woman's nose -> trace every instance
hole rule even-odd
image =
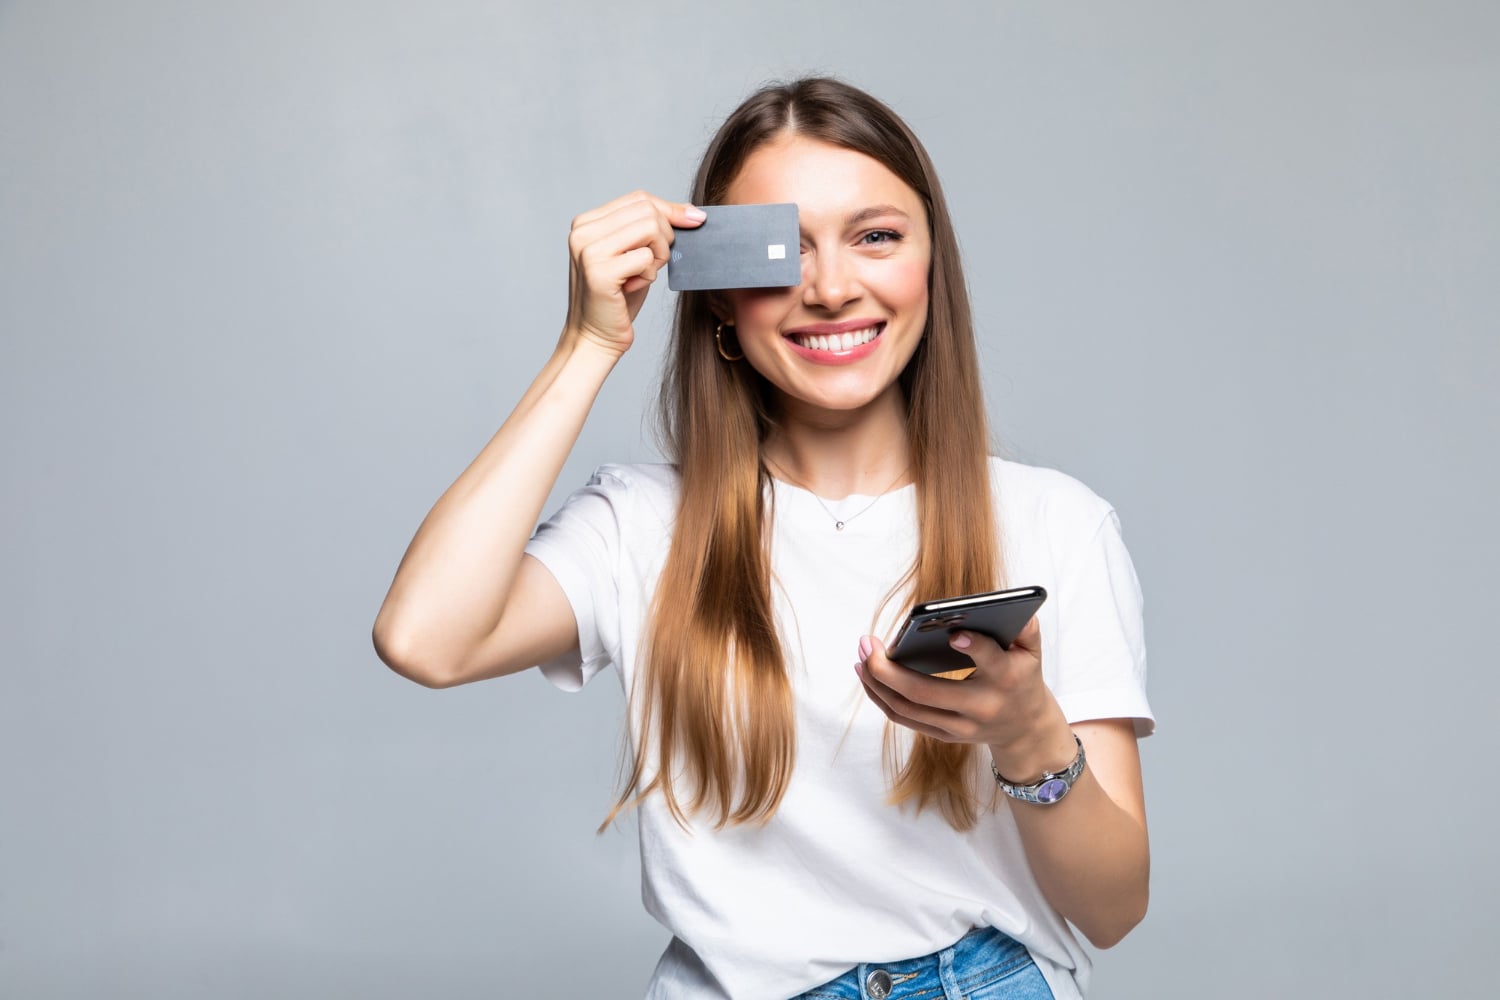
[[[804,256],[802,285],[805,305],[817,306],[830,311],[837,311],[859,296],[857,276],[842,255],[837,250],[825,252],[811,251]]]

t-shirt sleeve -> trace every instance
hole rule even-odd
[[[1058,667],[1053,691],[1069,722],[1108,718],[1133,718],[1138,738],[1154,731],[1155,722],[1146,695],[1146,661],[1143,620],[1143,598],[1137,576],[1123,540],[1118,515],[1110,508],[1085,545],[1073,554],[1058,582],[1058,613],[1062,626],[1057,647]]]
[[[571,606],[577,626],[579,648],[537,666],[544,676],[562,690],[576,691],[614,661],[614,652],[619,646],[618,568],[621,548],[621,509],[627,498],[623,481],[607,468],[597,469],[588,484],[571,495],[557,512],[539,526],[524,550],[543,564],[561,586]]]

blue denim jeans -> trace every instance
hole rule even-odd
[[[862,963],[840,977],[797,996],[792,1000],[1053,1000],[1053,994],[1024,946],[993,927],[973,930],[949,947],[928,956],[886,963]]]

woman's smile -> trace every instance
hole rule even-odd
[[[818,364],[840,364],[851,363],[869,355],[875,348],[875,344],[886,325],[884,321],[857,320],[834,323],[813,324],[785,333],[784,337],[803,358]]]

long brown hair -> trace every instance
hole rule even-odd
[[[792,695],[774,619],[767,544],[767,473],[760,450],[774,417],[768,385],[748,364],[727,364],[716,351],[714,329],[717,321],[707,293],[681,293],[660,400],[663,442],[680,475],[680,503],[670,548],[653,601],[637,701],[639,730],[633,766],[612,815],[658,791],[676,818],[705,809],[719,824],[769,820],[780,803],[792,771],[795,749]],[[932,246],[926,331],[899,381],[906,403],[919,526],[918,556],[905,580],[914,601],[991,589],[1001,580],[999,545],[990,494],[987,426],[968,299],[956,239],[935,171],[922,145],[894,112],[868,94],[834,79],[808,78],[759,90],[730,115],[712,139],[697,173],[691,197],[693,204],[719,204],[750,153],[788,132],[864,153],[885,165],[923,198]],[[955,828],[972,827],[980,804],[971,780],[975,749],[918,734],[906,759],[893,755],[892,802],[936,807]]]

